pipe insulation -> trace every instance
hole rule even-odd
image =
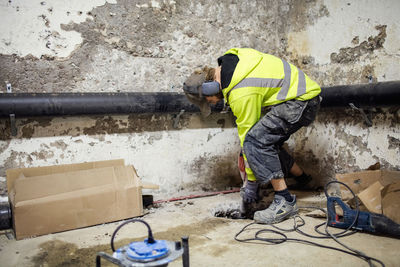
[[[55,116],[78,115],[103,114],[155,113],[175,113],[184,110],[187,112],[199,112],[198,108],[189,102],[184,94],[163,92],[151,93],[144,93],[133,92],[129,93],[0,93],[0,117],[9,117],[13,113],[16,117],[37,116]],[[369,107],[400,106],[400,81],[387,82],[353,85],[344,85],[328,87],[323,87],[321,95],[323,99],[321,106],[323,108],[340,108],[349,107],[350,103],[354,104],[357,107]],[[223,109],[222,105],[217,105],[211,108],[213,112],[219,112]]]

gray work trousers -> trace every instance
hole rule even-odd
[[[294,162],[290,155],[282,148],[283,143],[288,140],[291,135],[304,126],[308,126],[315,118],[320,106],[320,97],[317,96],[312,99],[307,101],[290,100],[274,106],[250,129],[245,138],[243,145],[243,149],[249,165],[253,172],[257,180],[261,183],[266,183],[273,179],[278,179],[287,176],[290,169]]]

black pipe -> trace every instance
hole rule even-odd
[[[5,203],[0,203],[0,230],[10,229],[12,226],[12,215],[10,207],[9,202],[3,202]]]
[[[159,92],[155,93],[135,93],[130,93],[4,93],[0,94],[0,117],[8,117],[14,113],[16,117],[35,116],[53,116],[76,115],[103,114],[155,113],[174,113],[183,110],[187,112],[199,112],[199,109],[188,101],[184,94],[176,93]],[[348,107],[351,102],[357,107],[367,107],[400,106],[400,81],[393,81],[391,82],[385,82],[355,85],[347,85],[328,87],[323,87],[321,95],[323,99],[321,107],[330,107],[335,108]],[[217,105],[212,108],[213,112],[218,112],[222,110],[222,105]]]
[[[14,113],[16,117],[21,116],[48,116],[71,115],[98,114],[120,114],[139,113],[178,112],[183,109],[189,112],[195,112],[199,110],[189,102],[183,94],[159,92],[157,93],[8,93],[0,94],[0,116],[7,116]]]
[[[400,106],[400,81],[392,81],[388,82],[383,82],[366,84],[350,85],[344,85],[328,87],[323,87],[321,94],[323,100],[321,103],[321,107],[328,107],[332,108],[347,107],[352,103],[357,107],[373,107],[396,106]]]

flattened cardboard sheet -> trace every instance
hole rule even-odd
[[[381,181],[377,181],[366,189],[361,192],[357,195],[360,200],[364,205],[370,213],[371,212],[381,214],[382,214],[381,195],[381,190],[384,188],[380,182]]]
[[[382,191],[382,206],[383,214],[397,223],[400,224],[400,182],[397,182],[392,184],[385,186],[383,190]]]

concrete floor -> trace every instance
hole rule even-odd
[[[175,241],[186,235],[189,236],[191,266],[326,266],[369,266],[366,262],[352,256],[335,251],[297,243],[289,242],[277,245],[246,244],[235,241],[234,236],[241,228],[251,222],[250,220],[234,220],[213,217],[211,211],[218,203],[231,203],[239,199],[239,194],[228,194],[163,204],[158,208],[146,210],[147,214],[141,218],[151,225],[156,239],[163,239]],[[18,241],[10,240],[4,235],[0,235],[0,266],[95,266],[95,254],[99,251],[110,252],[109,243],[111,234],[121,222],[117,222]],[[351,236],[339,239],[344,243],[384,262],[385,266],[400,266],[400,255],[398,251],[400,240],[363,233],[358,233]],[[132,240],[143,240],[147,233],[146,228],[137,223],[127,225],[118,233],[116,247],[120,247]],[[299,205],[318,203],[323,205],[323,197],[306,194],[299,196]],[[313,227],[324,220],[301,215],[307,223],[302,229],[309,233],[313,233]],[[329,246],[340,247],[334,240],[319,240],[307,238],[305,239]],[[289,229],[292,225],[294,220],[288,220],[278,225]],[[306,238],[296,233],[287,233],[288,237],[297,238]],[[168,266],[183,266],[180,258]],[[251,237],[256,231],[251,231],[242,237]],[[262,225],[254,225],[253,229],[259,229],[267,227]],[[101,266],[113,266],[103,264]]]

